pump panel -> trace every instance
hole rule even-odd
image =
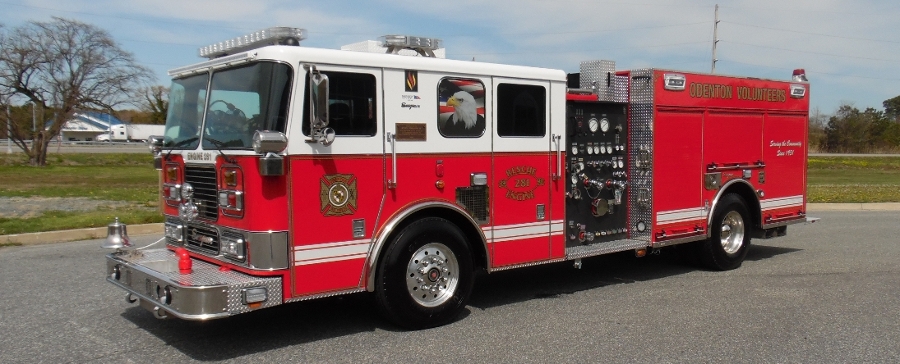
[[[573,102],[567,103],[566,173],[566,231],[567,247],[572,247],[599,243],[627,238],[627,214],[628,162],[626,108],[625,104],[602,102]]]

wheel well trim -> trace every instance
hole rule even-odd
[[[734,179],[726,183],[720,188],[711,205],[707,213],[707,224],[706,235],[708,239],[711,235],[711,231],[710,226],[712,226],[712,220],[720,199],[727,193],[731,193],[736,189],[738,185],[743,184],[752,191],[756,189],[747,181],[743,179]],[[757,209],[756,211],[749,211],[751,206],[745,206],[752,215],[753,213],[756,217],[755,221],[751,221],[752,225],[755,226],[757,221],[761,221],[761,210]],[[754,195],[755,201],[745,201],[749,204],[754,204],[759,207],[759,197],[755,192]],[[744,198],[743,194],[738,193],[738,195]]]
[[[478,224],[465,210],[451,203],[442,201],[428,201],[414,204],[404,208],[390,218],[377,233],[366,259],[365,272],[365,289],[370,292],[374,291],[375,272],[377,263],[381,253],[387,241],[394,233],[397,226],[416,213],[425,209],[433,208],[446,209],[464,217],[480,235],[484,253],[485,259],[488,260],[488,251],[487,240],[482,229]],[[488,262],[484,261],[485,266],[488,266]]]

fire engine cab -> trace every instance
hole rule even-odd
[[[123,233],[113,234],[106,245],[118,249],[107,256],[107,281],[127,291],[128,302],[137,302],[160,318],[215,319],[297,301],[369,291],[388,320],[408,328],[425,328],[449,322],[466,305],[477,271],[492,272],[568,260],[580,267],[582,258],[631,250],[640,256],[678,243],[712,270],[730,270],[742,265],[752,239],[784,236],[787,225],[806,221],[806,170],[809,85],[801,69],[788,81],[649,69],[616,71],[612,61],[583,61],[580,72],[433,58],[439,39],[405,36],[384,36],[385,54],[299,47],[306,31],[279,26],[202,48],[199,53],[210,60],[173,70],[165,134],[150,141],[160,175],[165,225],[164,247],[134,248]],[[419,57],[396,54],[411,50]]]

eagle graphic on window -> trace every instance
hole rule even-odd
[[[440,133],[446,137],[480,137],[485,131],[485,89],[483,83],[477,80],[468,79],[446,78],[439,83],[439,110],[438,125]]]

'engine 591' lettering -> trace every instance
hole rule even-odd
[[[186,154],[186,159],[189,161],[209,161],[212,159],[210,153],[198,152],[190,152]]]

